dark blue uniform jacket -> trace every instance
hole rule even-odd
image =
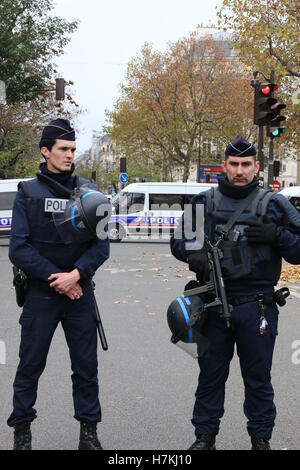
[[[66,186],[54,181],[46,175],[39,173],[37,179],[26,182],[26,186],[29,190],[29,198],[20,187],[16,197],[13,210],[9,255],[11,262],[25,272],[29,278],[40,280],[46,282],[51,274],[59,272],[69,272],[78,267],[82,279],[91,279],[96,271],[109,257],[109,239],[101,240],[97,238],[91,241],[83,243],[76,242],[66,245],[61,239],[52,220],[52,214],[45,212],[45,198],[70,199],[70,187],[80,186],[88,181],[80,180],[72,175]]]
[[[275,248],[257,244],[249,246],[249,250],[253,255],[253,264],[249,273],[244,278],[241,274],[242,270],[237,269],[233,276],[227,279],[224,275],[227,292],[237,293],[242,292],[244,293],[262,291],[268,291],[276,285],[280,277],[282,258],[292,264],[300,264],[300,218],[296,209],[280,194],[276,194],[271,199],[267,206],[266,213],[267,217],[278,226],[285,226],[281,232],[279,245]],[[186,241],[183,235],[182,239],[171,238],[171,252],[179,261],[188,262],[188,254],[185,247]],[[196,196],[192,202],[194,212],[197,204],[202,204],[206,205],[206,200],[205,191]],[[221,263],[221,267],[225,263],[224,259]],[[270,254],[265,257],[266,252]]]

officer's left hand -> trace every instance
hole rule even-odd
[[[52,281],[54,282],[50,283],[50,287],[54,288],[58,293],[63,294],[67,293],[69,291],[74,288],[74,287],[80,278],[80,275],[78,269],[76,269],[69,273],[56,273],[51,275],[48,279],[48,281]]]
[[[267,216],[263,216],[263,222],[259,222],[256,220],[252,220],[248,222],[248,226],[245,230],[245,234],[248,240],[248,243],[253,244],[269,244],[274,246],[278,244],[280,235],[282,228],[278,226],[274,223],[269,220]]]

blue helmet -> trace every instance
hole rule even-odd
[[[170,305],[167,312],[167,319],[169,327],[172,333],[171,341],[174,343],[181,341],[188,343],[197,343],[198,341],[202,326],[206,317],[206,312],[204,312],[204,304],[201,298],[198,296],[185,297],[183,294],[181,297],[177,297]],[[192,321],[192,325],[190,325],[190,320]]]
[[[100,192],[85,186],[73,190],[70,200],[67,203],[63,214],[53,214],[55,224],[60,235],[65,243],[71,243],[75,241],[80,241],[85,242],[97,237],[102,237],[105,233],[105,224],[98,223],[105,220],[107,224],[111,214],[111,205],[108,199]]]

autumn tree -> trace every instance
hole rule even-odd
[[[300,15],[299,0],[249,0],[245,1],[237,0],[223,0],[222,6],[218,12],[220,28],[230,35],[232,47],[236,50],[239,60],[251,69],[261,71],[267,78],[271,76],[271,71],[275,71],[275,80],[279,85],[280,93],[276,96],[288,105],[284,113],[288,118],[286,123],[287,131],[276,143],[277,148],[281,143],[296,151],[300,149],[300,101],[294,98],[299,87],[300,69]]]
[[[70,39],[70,34],[76,30],[78,22],[68,22],[61,18],[50,14],[54,4],[52,0],[1,0],[0,7],[0,80],[5,82],[7,99],[7,105],[0,104],[0,178],[4,178],[31,175],[37,169],[40,155],[37,143],[40,129],[51,119],[60,115],[74,117],[80,112],[68,89],[67,98],[64,103],[54,101],[55,85],[53,81],[57,73],[53,59],[62,54],[64,48]],[[66,82],[67,86],[71,86],[73,82]]]
[[[142,158],[161,168],[163,179],[169,179],[174,168],[183,168],[183,181],[188,179],[191,165],[195,163],[199,149],[203,157],[203,141],[207,138],[223,149],[226,142],[239,134],[251,135],[252,126],[253,102],[249,79],[242,67],[237,64],[226,55],[224,44],[211,37],[199,38],[195,33],[188,37],[171,44],[165,52],[155,51],[146,43],[140,54],[129,63],[125,81],[121,86],[121,95],[116,103],[113,111],[107,111],[108,126],[104,129],[116,143],[122,153],[128,156]]]
[[[223,4],[218,13],[219,19],[219,24],[223,30],[231,33],[232,44],[238,52],[240,60],[252,67],[254,67],[258,70],[263,69],[268,73],[274,70],[277,77],[288,76],[300,78],[300,48],[299,44],[300,18],[299,0],[249,0],[245,1],[239,0],[223,0]]]
[[[8,104],[31,101],[45,93],[49,87],[50,83],[56,72],[53,59],[63,53],[64,48],[70,40],[70,34],[74,32],[78,25],[77,21],[69,22],[59,17],[50,14],[54,4],[53,0],[1,0],[0,7],[0,79],[6,83]]]
[[[62,116],[72,119],[73,123],[76,122],[77,117],[82,111],[74,101],[69,92],[67,92],[68,97],[64,103],[55,101],[53,93],[47,92],[39,98],[27,103],[18,103],[8,106],[0,106],[0,179],[28,176],[32,176],[38,169],[39,161],[41,156],[38,144],[42,129],[50,120]]]

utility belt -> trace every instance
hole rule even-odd
[[[233,306],[239,306],[239,305],[255,301],[261,302],[266,305],[275,303],[282,307],[286,304],[286,299],[290,294],[290,290],[286,287],[285,287],[278,290],[273,293],[263,293],[255,294],[248,296],[244,295],[232,297],[228,297],[228,303]]]
[[[54,289],[50,287],[49,283],[47,282],[42,281],[33,279],[29,279],[28,284],[30,289],[32,287],[41,289],[47,292],[49,292],[54,293],[55,291]]]
[[[19,268],[13,265],[13,283],[15,290],[16,296],[16,300],[19,307],[23,307],[25,302],[26,296],[30,288],[37,288],[42,290],[47,293],[55,293],[55,289],[51,288],[48,282],[36,279],[32,279],[28,278],[26,274]],[[82,280],[79,280],[79,284],[83,287],[92,280],[90,279],[86,279]]]

